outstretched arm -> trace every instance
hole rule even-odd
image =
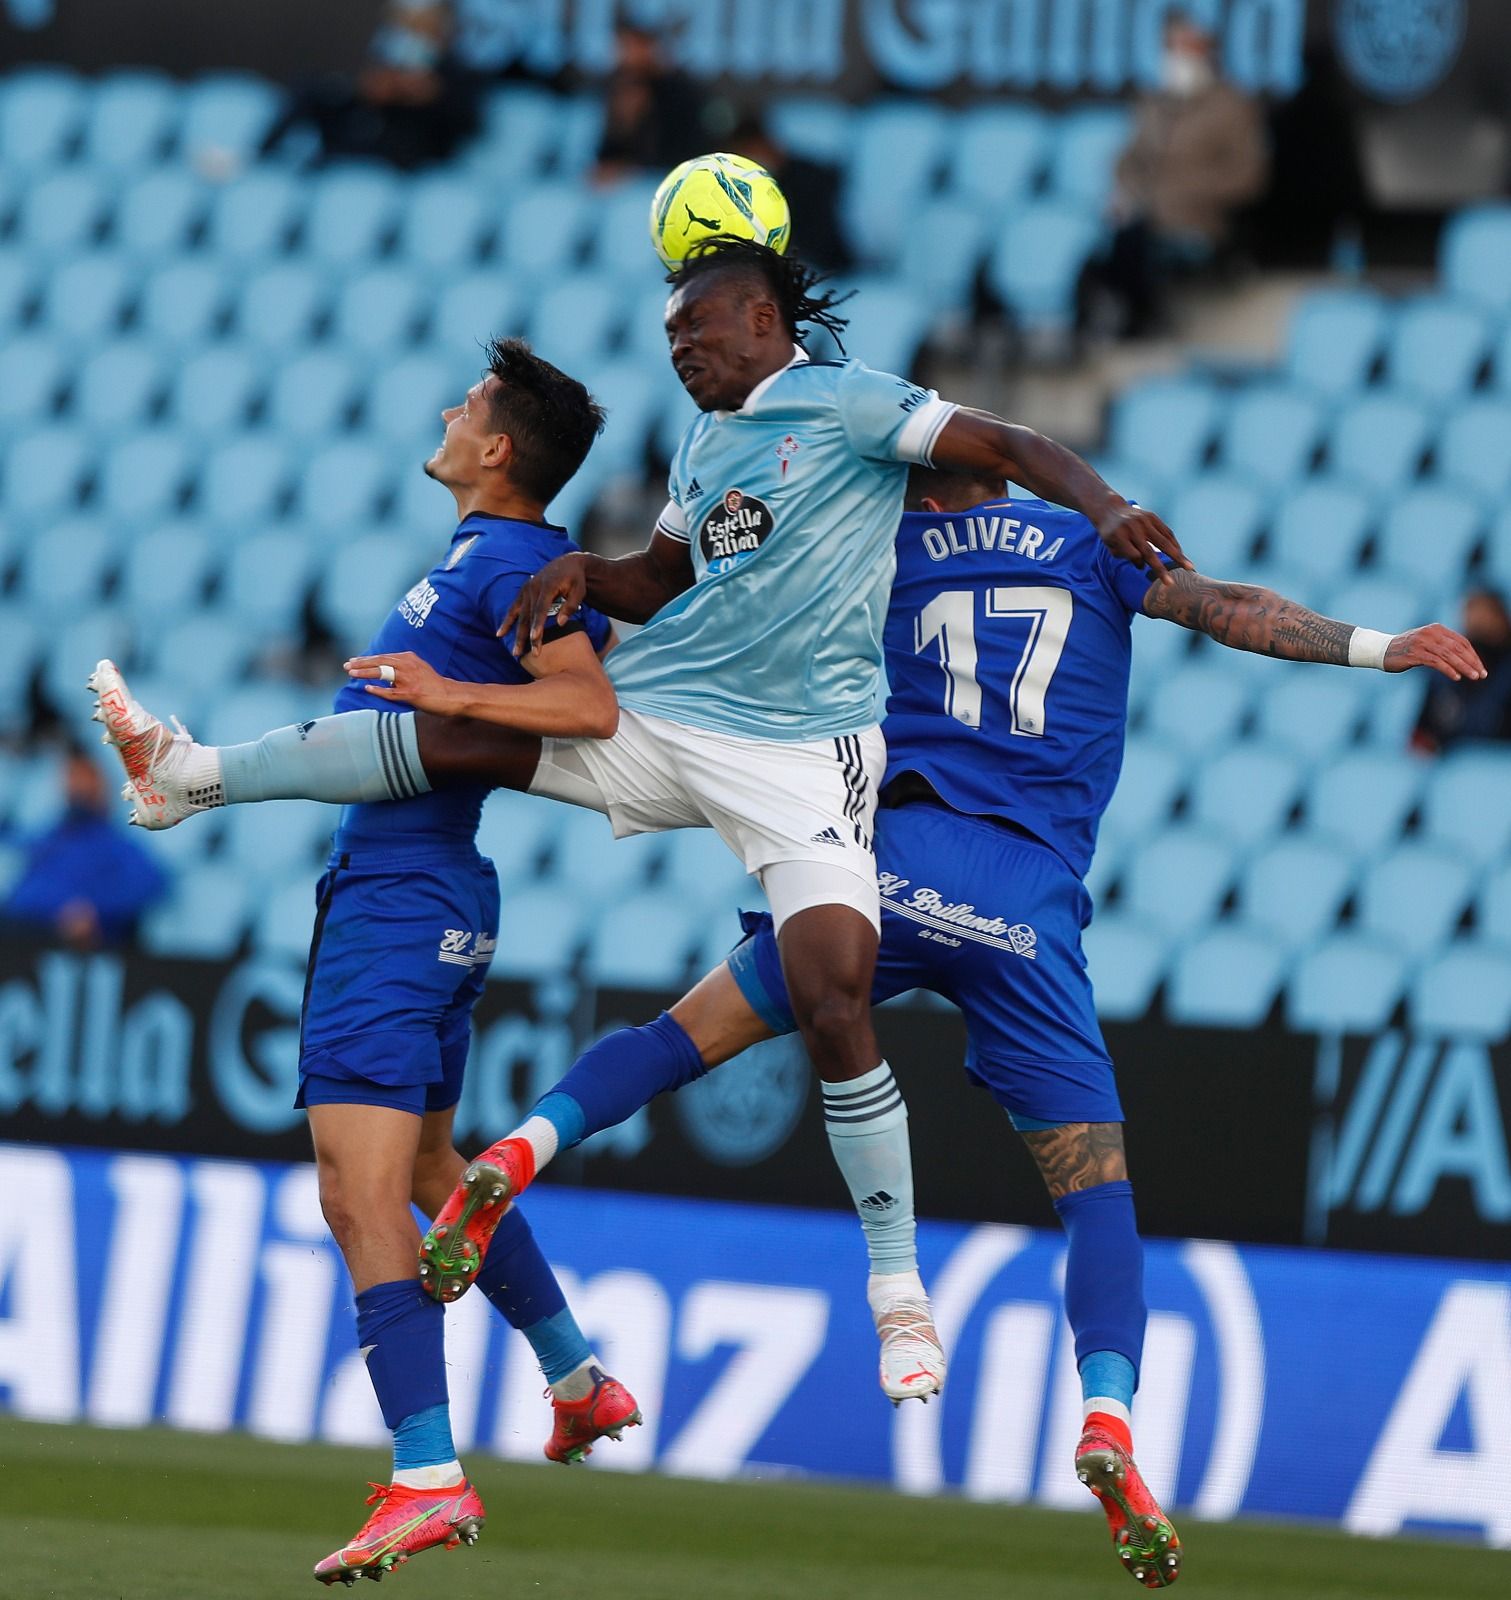
[[[1374,666],[1393,673],[1419,666],[1431,667],[1453,680],[1485,678],[1486,670],[1467,638],[1438,623],[1390,636],[1321,615],[1265,587],[1216,580],[1193,571],[1175,571],[1169,584],[1151,584],[1143,604],[1144,614],[1175,622],[1229,647],[1290,660],[1349,666]]]
[[[1174,534],[1155,513],[1133,505],[1111,488],[1087,462],[1065,447],[1027,427],[1007,422],[989,413],[962,407],[951,416],[933,445],[932,465],[1012,479],[1044,499],[1080,512],[1090,520],[1111,552],[1165,581],[1170,570],[1159,557],[1168,556],[1179,568],[1191,566]]]

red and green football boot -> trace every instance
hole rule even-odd
[[[1127,1447],[1094,1417],[1090,1418],[1076,1450],[1076,1475],[1103,1504],[1115,1548],[1126,1570],[1147,1589],[1165,1588],[1176,1582],[1181,1572],[1182,1552],[1179,1537],[1146,1485]]]
[[[594,1382],[592,1392],[578,1401],[564,1401],[552,1396],[555,1423],[552,1436],[543,1449],[548,1460],[566,1464],[581,1462],[591,1452],[593,1442],[605,1436],[619,1443],[626,1428],[642,1424],[642,1414],[635,1399],[619,1381],[606,1375],[595,1366],[588,1369]]]
[[[473,1283],[483,1264],[489,1243],[511,1200],[521,1194],[535,1175],[534,1153],[526,1141],[508,1137],[489,1147],[467,1167],[462,1177],[422,1239],[419,1254],[419,1280],[424,1291],[442,1304],[459,1299]]]
[[[346,1545],[316,1564],[314,1578],[328,1586],[340,1582],[350,1587],[360,1577],[378,1580],[415,1554],[439,1545],[449,1548],[476,1542],[484,1523],[484,1507],[475,1489],[465,1479],[461,1484],[439,1489],[415,1489],[398,1485],[370,1483],[373,1492],[365,1503],[377,1506],[361,1529]]]

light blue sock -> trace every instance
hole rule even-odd
[[[520,1329],[530,1344],[548,1384],[556,1384],[591,1360],[593,1352],[569,1308],[565,1307],[557,1313]]]
[[[1094,1351],[1085,1356],[1079,1364],[1083,1401],[1098,1399],[1112,1399],[1130,1410],[1136,1386],[1137,1373],[1133,1363],[1124,1355],[1111,1351]]]
[[[222,747],[219,751],[224,802],[234,804],[296,798],[343,804],[411,798],[430,790],[419,755],[414,714],[363,711],[330,716],[273,730],[252,743]]]
[[[440,1403],[406,1417],[396,1427],[393,1434],[393,1464],[395,1473],[445,1465],[457,1459],[451,1431],[448,1404]]]
[[[832,1151],[859,1214],[873,1274],[917,1272],[914,1191],[906,1107],[888,1064],[884,1061],[869,1073],[848,1082],[821,1084],[826,1128]]]

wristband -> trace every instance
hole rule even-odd
[[[1356,627],[1350,637],[1348,649],[1348,663],[1350,667],[1384,669],[1387,649],[1395,636],[1378,630]]]

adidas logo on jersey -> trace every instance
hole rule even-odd
[[[834,827],[830,826],[811,836],[810,842],[829,844],[843,847],[844,840]]]
[[[687,486],[684,495],[684,500],[688,502],[694,501],[702,496],[704,491],[698,479],[694,477]]]

